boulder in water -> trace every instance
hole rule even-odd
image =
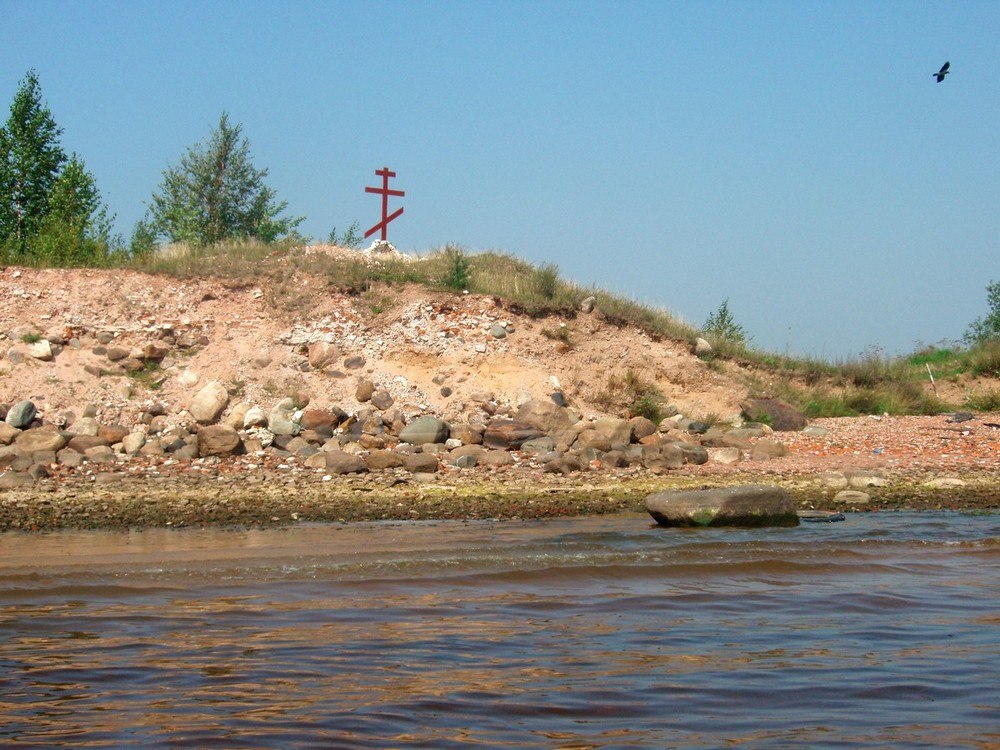
[[[731,487],[701,490],[669,491],[650,494],[645,501],[646,509],[659,525],[673,527],[724,526],[759,527],[766,526],[794,526],[800,523],[794,504],[786,491],[775,486],[743,485]]]

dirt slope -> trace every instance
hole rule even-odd
[[[7,267],[0,274],[0,403],[32,398],[46,417],[94,404],[101,421],[131,424],[151,401],[163,402],[169,413],[179,413],[206,382],[218,379],[233,393],[232,404],[243,399],[268,408],[285,396],[308,397],[313,405],[357,409],[355,393],[359,380],[369,379],[389,392],[406,412],[431,411],[449,419],[482,413],[481,401],[491,393],[500,410],[529,396],[545,396],[559,386],[572,406],[585,415],[612,413],[615,407],[596,403],[610,378],[630,370],[656,384],[668,400],[689,416],[735,417],[746,388],[693,357],[686,342],[654,341],[638,330],[608,325],[597,312],[566,319],[532,319],[506,310],[498,300],[473,295],[434,293],[422,287],[379,286],[355,297],[332,292],[322,278],[294,278],[291,290],[229,284],[215,280],[188,280],[115,270],[41,270]],[[129,376],[107,357],[114,349],[133,350],[155,341],[169,349],[159,368]],[[318,341],[337,347],[340,355],[322,368],[308,365],[307,346]],[[40,336],[57,343],[53,359],[43,361],[30,356],[31,341]],[[498,339],[490,332],[498,323],[505,326],[508,335]]]

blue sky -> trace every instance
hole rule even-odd
[[[364,192],[382,165],[397,171],[405,214],[390,225],[389,238],[402,250],[424,252],[447,243],[507,251],[531,261],[556,263],[566,278],[624,293],[698,324],[724,300],[762,348],[840,358],[877,345],[892,354],[961,335],[970,321],[986,313],[986,283],[1000,276],[1000,10],[998,2],[381,2],[59,2],[0,0],[0,118],[29,67],[37,70],[45,98],[63,132],[63,147],[82,155],[127,237],[169,164],[208,135],[223,109],[244,128],[255,161],[294,214],[308,217],[301,229],[318,238],[357,219],[364,229],[378,221],[379,199]],[[953,72],[940,86],[930,75],[947,59]]]

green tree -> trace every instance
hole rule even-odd
[[[703,328],[704,332],[708,333],[733,342],[747,343],[746,331],[741,324],[737,323],[730,310],[728,297],[715,312],[710,313]]]
[[[987,286],[987,301],[989,308],[989,313],[983,318],[979,318],[970,325],[965,335],[966,342],[973,345],[1000,340],[1000,282],[992,281]]]
[[[111,239],[112,219],[103,203],[94,178],[77,155],[73,154],[63,168],[53,184],[48,197],[48,212],[37,232],[28,242],[27,255],[49,265],[72,266],[99,264],[107,260],[119,243]]]
[[[49,109],[42,100],[37,74],[31,69],[22,81],[11,105],[9,118],[0,130],[0,244],[10,256],[18,257],[25,254],[30,240],[38,231],[48,214],[50,193],[66,157],[58,141],[62,131],[56,124]]]
[[[165,237],[174,242],[185,242],[200,246],[207,245],[226,239],[253,238],[269,242],[287,236],[305,217],[280,217],[288,202],[276,202],[276,193],[263,182],[268,169],[256,169],[251,162],[248,141],[241,136],[241,125],[231,124],[227,113],[223,112],[218,125],[206,142],[191,147],[182,158],[179,165],[165,170],[159,190],[153,195],[147,218],[136,232],[141,236]]]

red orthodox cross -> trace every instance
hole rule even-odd
[[[383,178],[383,183],[381,188],[375,187],[365,187],[365,192],[372,193],[381,194],[382,198],[382,218],[380,222],[371,228],[365,233],[364,237],[367,238],[378,230],[381,230],[381,240],[386,241],[387,227],[388,223],[401,215],[404,209],[402,207],[390,215],[388,213],[388,198],[390,195],[397,196],[405,196],[404,191],[398,190],[390,190],[388,186],[389,178],[397,176],[395,172],[389,171],[388,166],[380,170],[376,170],[375,174]]]

